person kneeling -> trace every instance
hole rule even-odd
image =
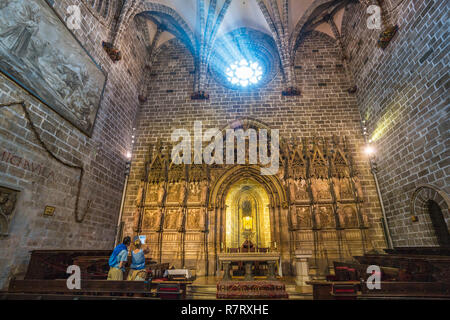
[[[127,280],[134,281],[143,281],[146,279],[145,260],[145,254],[149,253],[148,249],[143,250],[141,241],[137,235],[134,239],[135,250],[132,251],[132,262],[128,276]]]
[[[108,277],[107,280],[123,280],[123,274],[125,271],[125,266],[128,259],[128,248],[131,243],[131,238],[127,236],[124,238],[123,243],[118,245],[114,250],[109,259],[109,263],[110,269],[108,273]]]

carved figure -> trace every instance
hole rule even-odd
[[[158,206],[163,206],[164,199],[166,191],[164,186],[164,182],[162,180],[159,184],[157,195],[157,202]]]

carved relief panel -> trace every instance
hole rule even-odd
[[[143,222],[143,229],[146,230],[150,230],[154,231],[160,229],[161,217],[161,210],[156,208],[154,209],[149,209],[145,210],[145,212]]]
[[[316,203],[319,202],[332,202],[332,197],[330,189],[329,178],[328,162],[324,154],[319,147],[319,143],[315,140],[313,144],[313,147],[310,164],[311,163],[310,173],[311,179],[311,188],[313,199]]]
[[[349,205],[342,205],[338,207],[337,212],[339,220],[340,226],[344,228],[354,228],[358,227],[358,223],[357,212],[355,205],[347,204]]]
[[[308,229],[312,228],[312,221],[311,217],[310,208],[309,206],[295,206],[291,212],[292,218],[291,216],[292,225],[294,229]]]
[[[186,173],[184,165],[175,165],[172,163],[168,171],[167,199],[166,204],[172,204],[182,206],[185,204],[186,188]]]
[[[7,236],[10,228],[10,224],[12,220],[19,192],[8,188],[0,187],[0,236]]]
[[[171,209],[167,209],[165,214],[164,221],[164,229],[169,230],[178,230],[180,226],[179,227],[180,221],[180,217],[182,213],[181,208],[169,208]]]
[[[336,227],[336,223],[334,214],[333,209],[331,205],[320,205],[314,207],[315,221],[316,219],[316,226],[319,228],[334,228]]]
[[[187,218],[187,222],[186,229],[189,230],[203,230],[204,228],[204,219],[203,215],[204,209],[202,208],[190,208],[188,209]]]

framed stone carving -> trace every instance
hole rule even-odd
[[[295,206],[293,211],[292,209],[293,216],[292,219],[293,228],[296,229],[311,229],[312,227],[312,221],[311,217],[310,208],[309,206]]]
[[[355,205],[351,204],[345,204],[347,205],[342,205],[338,207],[337,212],[339,220],[340,226],[344,228],[354,228],[358,227],[358,223],[357,210]]]
[[[0,236],[7,236],[9,232],[10,226],[13,216],[15,212],[14,211],[16,204],[19,192],[5,187],[0,187]]]
[[[202,209],[200,208],[190,208],[188,209],[187,220],[187,228],[185,229],[192,230],[201,230],[202,218]]]
[[[159,230],[161,218],[160,215],[160,210],[158,209],[146,209],[145,212],[143,223],[143,229],[146,230]]]
[[[91,136],[98,110],[103,94],[106,81],[106,75],[82,46],[49,3],[49,0],[3,0],[0,4],[0,71],[43,103],[48,106],[84,133]]]
[[[172,209],[167,209],[166,212],[164,219],[164,229],[170,230],[174,230],[178,229],[179,217],[180,210],[177,208],[170,208]]]
[[[334,228],[336,227],[336,223],[332,206],[330,205],[320,205],[315,207],[315,216],[316,224],[318,228]]]

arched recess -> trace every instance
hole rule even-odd
[[[351,1],[345,0],[340,1],[338,0],[315,0],[310,6],[303,15],[297,23],[292,33],[291,33],[289,42],[290,44],[291,57],[294,58],[296,49],[299,45],[299,41],[301,40],[301,36],[304,31],[304,28],[313,20],[326,10],[333,9],[332,12],[335,12],[337,8],[340,8]]]
[[[258,184],[264,189],[267,194],[269,199],[270,235],[270,247],[279,251],[283,257],[287,258],[289,254],[288,235],[288,226],[286,213],[282,209],[287,206],[287,200],[286,193],[281,182],[277,176],[265,176],[261,175],[259,166],[243,165],[236,165],[229,169],[219,178],[214,182],[210,190],[208,206],[212,215],[210,218],[215,220],[211,221],[214,226],[215,241],[216,252],[225,252],[226,210],[226,199],[231,187],[240,181],[248,180]]]
[[[226,197],[225,247],[226,251],[229,248],[239,248],[247,238],[258,248],[270,248],[272,235],[271,226],[269,198],[265,189],[257,182],[251,179],[243,179],[237,181],[234,185],[230,187]]]
[[[410,209],[412,216],[416,218],[417,221],[432,233],[434,242],[438,245],[448,247],[450,244],[450,237],[449,233],[450,227],[450,200],[447,194],[441,190],[431,185],[425,184],[418,186],[412,195],[410,203]]]
[[[150,1],[141,0],[135,4],[131,4],[127,7],[123,9],[120,17],[116,31],[113,37],[113,42],[116,46],[121,41],[124,31],[128,29],[129,25],[136,15],[150,15],[157,16],[161,19],[162,17],[169,21],[171,25],[173,25],[172,31],[178,34],[174,34],[174,35],[182,38],[179,40],[183,41],[193,54],[195,55],[196,41],[193,33],[184,19],[173,9],[162,4],[149,2]]]

